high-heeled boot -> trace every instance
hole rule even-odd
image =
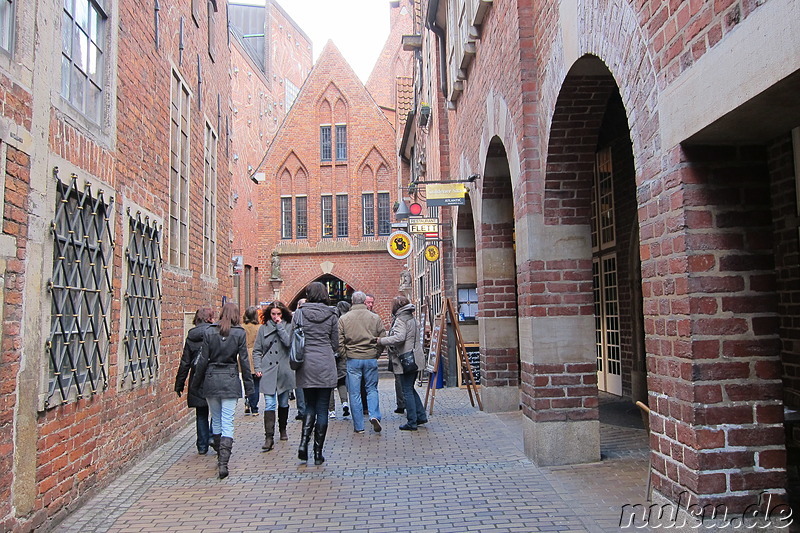
[[[316,417],[315,413],[311,412],[307,412],[304,418],[301,433],[301,441],[298,450],[298,460],[307,461],[308,457],[308,445],[315,425]]]
[[[233,439],[230,437],[221,437],[220,441],[218,459],[218,473],[219,479],[223,479],[229,476],[228,465],[232,450]]]
[[[274,446],[275,415],[275,411],[264,411],[264,420],[265,438],[265,442],[262,446],[262,450],[266,452],[272,450]]]
[[[278,407],[278,417],[279,439],[282,440],[288,440],[287,429],[287,425],[289,413],[289,407]]]
[[[212,439],[211,446],[217,454],[219,454],[219,450],[221,437],[221,434],[212,434]]]
[[[321,465],[325,460],[322,454],[324,443],[326,436],[328,426],[327,424],[323,426],[316,425],[314,432],[314,465]]]

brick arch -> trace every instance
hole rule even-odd
[[[380,150],[374,145],[367,153],[367,154],[358,164],[359,174],[361,174],[363,168],[368,167],[375,172],[375,178],[378,183],[381,177],[381,168],[385,168],[388,173],[391,166]]]
[[[332,107],[329,100],[326,98],[320,101],[318,105],[318,121],[321,123],[332,123]]]
[[[292,150],[287,155],[283,162],[278,166],[278,170],[275,176],[280,176],[279,185],[281,194],[301,194],[307,191],[308,187],[308,172],[305,166],[295,152]]]
[[[334,104],[333,115],[333,123],[344,123],[348,122],[348,107],[346,101],[342,98],[338,98]]]

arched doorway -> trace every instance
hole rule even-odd
[[[353,293],[356,290],[346,282],[335,276],[330,274],[326,274],[313,280],[321,283],[327,287],[330,305],[336,305],[337,302],[342,301],[350,302]],[[299,300],[306,297],[306,291],[304,287],[290,302],[289,308],[295,310]]]

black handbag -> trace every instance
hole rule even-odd
[[[298,309],[293,318],[293,327],[290,347],[289,352],[289,358],[290,368],[293,370],[298,370],[304,362],[305,356],[305,337],[302,324],[300,320],[301,314]]]
[[[415,355],[413,350],[411,351],[405,352],[398,355],[399,359],[403,369],[403,374],[411,373],[415,373],[419,370],[417,365],[415,361]]]

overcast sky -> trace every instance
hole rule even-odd
[[[276,0],[312,40],[315,63],[328,38],[332,39],[361,80],[365,83],[388,36],[389,28],[389,0]],[[264,5],[264,0],[232,0],[231,3]]]

